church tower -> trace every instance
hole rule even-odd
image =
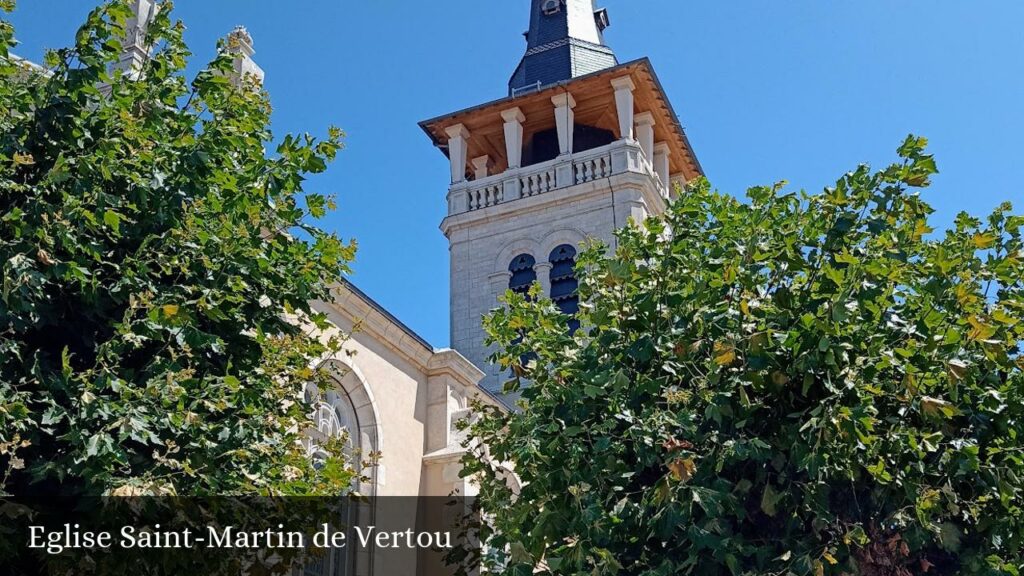
[[[498,367],[489,364],[481,318],[499,304],[498,297],[507,290],[526,291],[535,281],[569,315],[578,309],[573,268],[580,243],[591,237],[612,245],[615,229],[663,212],[677,185],[702,174],[698,161],[648,59],[620,63],[603,38],[610,21],[606,10],[595,10],[594,0],[532,0],[526,53],[510,79],[507,97],[423,122],[420,126],[451,162],[451,182],[447,196],[448,211],[440,227],[450,243],[451,346],[487,373],[482,385],[497,392],[504,381]]]

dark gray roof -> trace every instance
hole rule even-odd
[[[588,74],[617,65],[617,60],[613,51],[603,43],[603,30],[609,24],[606,10],[595,10],[594,0],[532,0],[530,28],[527,34],[527,51],[509,82],[509,95],[514,95]]]

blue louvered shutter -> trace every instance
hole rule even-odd
[[[534,266],[536,262],[534,257],[528,254],[522,254],[513,259],[509,267],[511,275],[509,283],[509,288],[513,291],[522,294],[526,294],[529,290],[530,286],[535,282],[537,278]]]
[[[575,317],[579,310],[578,283],[575,273],[575,260],[577,253],[575,248],[569,245],[561,245],[553,250],[549,257],[551,265],[550,280],[551,290],[550,297],[563,313],[572,317],[569,321],[570,329],[574,332],[579,326],[579,322]]]

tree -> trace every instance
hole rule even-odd
[[[784,193],[782,185],[750,189],[746,202],[714,192],[702,181],[681,194],[663,217],[623,229],[611,254],[603,246],[591,246],[579,261],[582,330],[573,335],[551,302],[513,295],[485,321],[497,362],[517,374],[508,389],[522,389],[522,411],[507,414],[489,409],[471,428],[481,447],[465,460],[465,474],[480,477],[480,505],[491,514],[487,563],[510,574],[803,574],[1019,574],[1024,554],[1024,358],[1024,269],[1023,218],[1004,205],[984,221],[961,214],[946,235],[932,239],[928,218],[932,210],[915,189],[926,187],[937,169],[921,138],[909,137],[899,150],[901,161],[877,173],[863,165],[818,195]],[[508,482],[511,468],[520,482]]]
[[[49,53],[44,72],[26,66],[9,55],[15,43],[10,22],[0,23],[0,265],[4,271],[0,307],[0,495],[27,496],[50,493],[69,500],[85,495],[337,494],[349,487],[354,473],[337,446],[325,466],[314,469],[299,444],[308,419],[301,398],[303,384],[318,377],[311,369],[313,359],[338,350],[339,341],[319,342],[308,328],[327,321],[310,309],[310,301],[329,298],[329,287],[340,279],[356,248],[314,225],[334,205],[330,198],[303,190],[305,175],[322,172],[341,147],[341,132],[332,128],[327,138],[285,136],[270,159],[264,149],[272,141],[269,98],[251,78],[239,88],[230,81],[232,54],[222,41],[217,58],[190,83],[182,72],[190,54],[182,38],[183,24],[171,20],[172,6],[166,1],[146,33],[155,50],[136,79],[117,68],[130,9],[124,1],[112,1],[90,12],[72,47]]]

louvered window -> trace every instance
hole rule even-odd
[[[569,322],[570,330],[574,332],[580,327],[576,315],[579,311],[578,282],[575,273],[575,260],[577,253],[575,248],[569,245],[563,245],[554,249],[549,258],[551,265],[550,279],[551,291],[550,297],[564,314],[571,316]]]
[[[509,267],[511,275],[509,283],[509,289],[520,294],[527,295],[531,286],[537,281],[537,275],[534,268],[536,261],[534,257],[528,254],[522,254],[513,259]],[[520,356],[520,364],[525,367],[536,358],[536,354],[531,353]],[[522,335],[514,341],[517,343],[521,342]]]
[[[522,254],[513,259],[509,267],[511,273],[511,277],[509,283],[509,288],[513,291],[522,294],[527,294],[531,286],[537,279],[536,273],[534,267],[536,262],[533,256],[526,254]]]

